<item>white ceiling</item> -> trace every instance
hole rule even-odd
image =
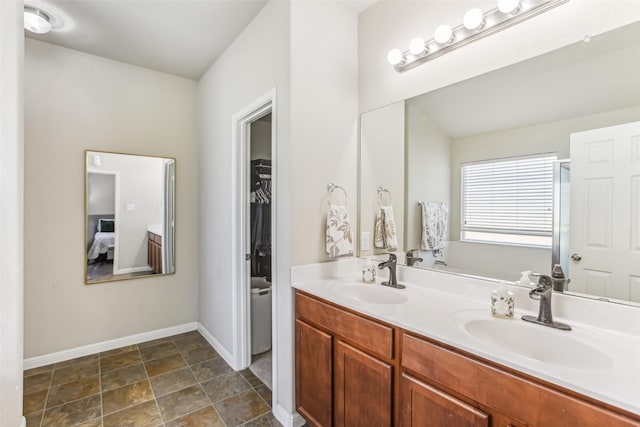
[[[640,105],[640,24],[635,23],[591,38],[589,43],[579,42],[562,49],[413,98],[406,102],[417,106],[452,139],[561,120]]]
[[[36,35],[25,31],[27,37],[103,57],[196,80],[200,78],[208,68],[243,30],[265,5],[268,0],[26,0],[25,3],[39,7],[52,16],[55,20],[52,31],[45,35]],[[378,0],[340,0],[344,5],[358,14]]]
[[[26,0],[27,4],[34,5],[53,15],[56,21],[53,30],[48,34],[39,36],[25,31],[27,37],[119,61],[196,80],[200,78],[206,70],[222,53],[266,4],[266,0]]]

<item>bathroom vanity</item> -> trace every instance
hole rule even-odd
[[[295,300],[296,410],[313,426],[494,426],[509,427],[532,426],[640,426],[640,417],[637,410],[640,386],[636,375],[621,384],[625,372],[619,372],[626,360],[611,359],[611,354],[587,347],[588,331],[582,336],[582,325],[576,325],[577,332],[554,331],[519,320],[497,320],[488,315],[488,304],[432,289],[409,287],[405,290],[387,289],[379,285],[364,285],[348,278],[294,282]],[[518,335],[531,342],[530,351],[538,344],[542,362],[529,363],[534,356],[505,352],[503,348],[482,344],[469,336],[475,329],[487,329],[500,342],[500,333],[505,332],[504,342],[509,342]],[[563,346],[555,338],[574,343],[579,354],[573,354],[555,346]],[[600,399],[588,389],[598,389],[600,382],[602,395],[612,392],[612,399]],[[616,405],[617,399],[628,400],[629,404]],[[512,362],[499,363],[511,357]]]

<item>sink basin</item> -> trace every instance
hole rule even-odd
[[[612,360],[600,350],[581,339],[576,337],[576,332],[561,331],[548,328],[543,326],[525,323],[519,319],[503,320],[487,317],[478,319],[469,318],[458,323],[462,330],[475,339],[487,344],[518,355],[541,362],[577,369],[607,369],[613,365]]]
[[[333,288],[334,292],[341,297],[357,302],[373,304],[384,304],[386,305],[401,304],[408,300],[408,296],[405,290],[396,289],[376,284],[372,284],[350,283]]]

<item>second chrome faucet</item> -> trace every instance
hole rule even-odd
[[[389,268],[389,280],[381,283],[382,285],[404,290],[405,286],[397,282],[396,270],[397,262],[397,255],[390,253],[388,253],[389,257],[387,261],[382,262],[377,265],[379,269]]]

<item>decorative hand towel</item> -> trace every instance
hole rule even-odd
[[[326,231],[326,253],[331,257],[351,256],[353,253],[352,236],[350,222],[346,206],[336,205],[329,204]]]
[[[397,236],[392,206],[383,206],[377,214],[374,233],[374,246],[377,248],[385,248],[389,250],[397,250]]]
[[[431,203],[419,202],[422,210],[422,229],[421,250],[432,250],[436,254],[446,247],[446,242],[448,218],[448,206],[444,203]]]

